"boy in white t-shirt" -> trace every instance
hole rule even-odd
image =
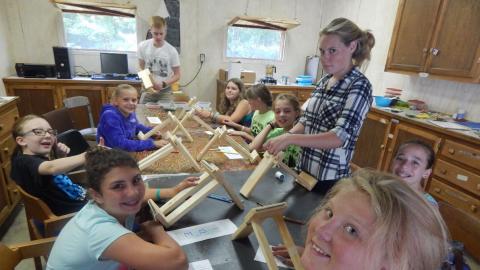
[[[148,68],[153,75],[154,80],[153,81],[155,93],[151,93],[143,92],[139,103],[155,102],[162,100],[171,100],[172,97],[170,85],[176,82],[180,79],[180,64],[178,52],[174,47],[165,40],[167,32],[166,20],[159,16],[152,16],[150,22],[150,29],[152,36],[152,38],[139,43],[137,53],[139,61],[139,66],[141,70]]]

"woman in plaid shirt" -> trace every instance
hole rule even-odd
[[[353,22],[344,18],[336,18],[320,32],[320,50],[322,66],[327,75],[322,78],[311,95],[303,115],[295,126],[286,134],[278,137],[267,142],[264,147],[271,153],[276,154],[291,144],[301,146],[303,150],[296,169],[307,172],[320,181],[314,189],[324,192],[331,188],[338,180],[351,174],[349,163],[353,155],[356,142],[364,119],[372,103],[372,88],[370,82],[362,73],[359,68],[365,61],[370,59],[370,52],[375,42],[373,34],[368,31],[363,31]]]

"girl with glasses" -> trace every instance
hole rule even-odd
[[[61,215],[78,211],[86,204],[86,190],[82,187],[72,182],[71,180],[65,173],[72,170],[85,163],[85,153],[69,157],[65,157],[70,151],[69,147],[62,143],[58,143],[56,137],[57,133],[44,118],[36,115],[27,115],[16,122],[12,129],[12,135],[17,145],[11,157],[12,168],[10,177],[23,189],[28,193],[39,198],[48,205],[51,211],[56,215]]]

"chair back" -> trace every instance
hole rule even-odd
[[[49,254],[53,246],[54,242],[56,238],[53,237],[22,243],[7,246],[1,243],[0,244],[0,265],[2,270],[14,270],[15,268],[22,260],[27,259],[43,256],[46,258]]]
[[[42,115],[49,123],[53,129],[55,129],[60,133],[61,133],[74,128],[73,122],[70,116],[68,108],[62,108],[60,109],[54,110],[46,113]]]
[[[95,125],[93,120],[93,116],[90,104],[88,97],[82,96],[73,96],[75,97],[70,97],[63,100],[64,106],[68,108],[73,108],[85,106],[87,107],[89,123],[91,128],[95,128]]]
[[[463,242],[464,245],[467,252],[473,256],[476,260],[480,260],[480,246],[478,243],[478,239],[480,239],[480,225],[476,219],[472,215],[465,211],[448,203],[441,201],[438,202],[440,212],[450,232],[452,240]]]
[[[55,215],[45,203],[40,199],[28,193],[19,186],[17,185],[18,190],[19,190],[23,200],[25,206],[25,210],[30,233],[31,240],[44,238],[47,237],[56,236],[71,217],[73,217],[75,213],[59,216]]]
[[[80,154],[88,150],[90,146],[82,135],[78,130],[71,129],[57,135],[57,141],[65,144],[71,149],[67,156],[71,156],[75,155]]]

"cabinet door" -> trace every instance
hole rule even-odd
[[[106,97],[105,88],[101,86],[78,85],[76,86],[63,86],[62,89],[63,98],[66,98],[76,96],[84,96],[88,97],[90,104],[95,125],[97,125],[99,120],[101,108],[104,103],[107,103]],[[88,116],[88,112],[86,107],[81,107],[72,109],[72,119],[77,129],[81,129],[90,127]]]
[[[424,71],[427,56],[434,30],[436,18],[438,14],[441,0],[402,0],[399,4],[396,19],[386,63],[386,71],[391,70],[398,70],[418,72]]]
[[[352,167],[362,167],[378,169],[378,171],[381,167],[381,163],[383,159],[386,145],[391,124],[390,120],[386,119],[386,118],[369,113],[363,124],[358,140],[355,147],[355,152],[352,161]]]
[[[20,98],[18,103],[17,103],[20,115],[23,116],[29,114],[34,114],[41,115],[50,111],[54,110],[59,107],[57,106],[55,88],[53,85],[30,85],[14,84],[8,87],[8,94],[14,96],[19,96]]]
[[[11,205],[15,205],[19,202],[21,198],[19,197],[21,196],[14,181],[10,178],[11,166],[11,162],[9,161],[5,163],[3,163],[2,168],[3,177],[5,178],[5,182],[7,187]]]
[[[3,176],[3,173],[0,172],[0,224],[4,224],[3,223],[8,216],[10,212],[10,209],[11,205],[8,199],[7,184]]]
[[[406,124],[400,123],[395,129],[394,134],[388,136],[393,138],[387,149],[387,157],[384,165],[382,166],[384,170],[390,172],[391,170],[391,164],[395,154],[398,150],[398,147],[405,142],[412,140],[421,140],[432,146],[435,153],[437,153],[439,149],[441,138],[434,134]]]
[[[432,49],[439,51],[432,52],[431,63],[427,63],[430,74],[466,77],[475,77],[479,64],[477,60],[480,56],[480,1],[476,0],[445,0],[443,9],[438,19],[437,27],[433,41]]]

